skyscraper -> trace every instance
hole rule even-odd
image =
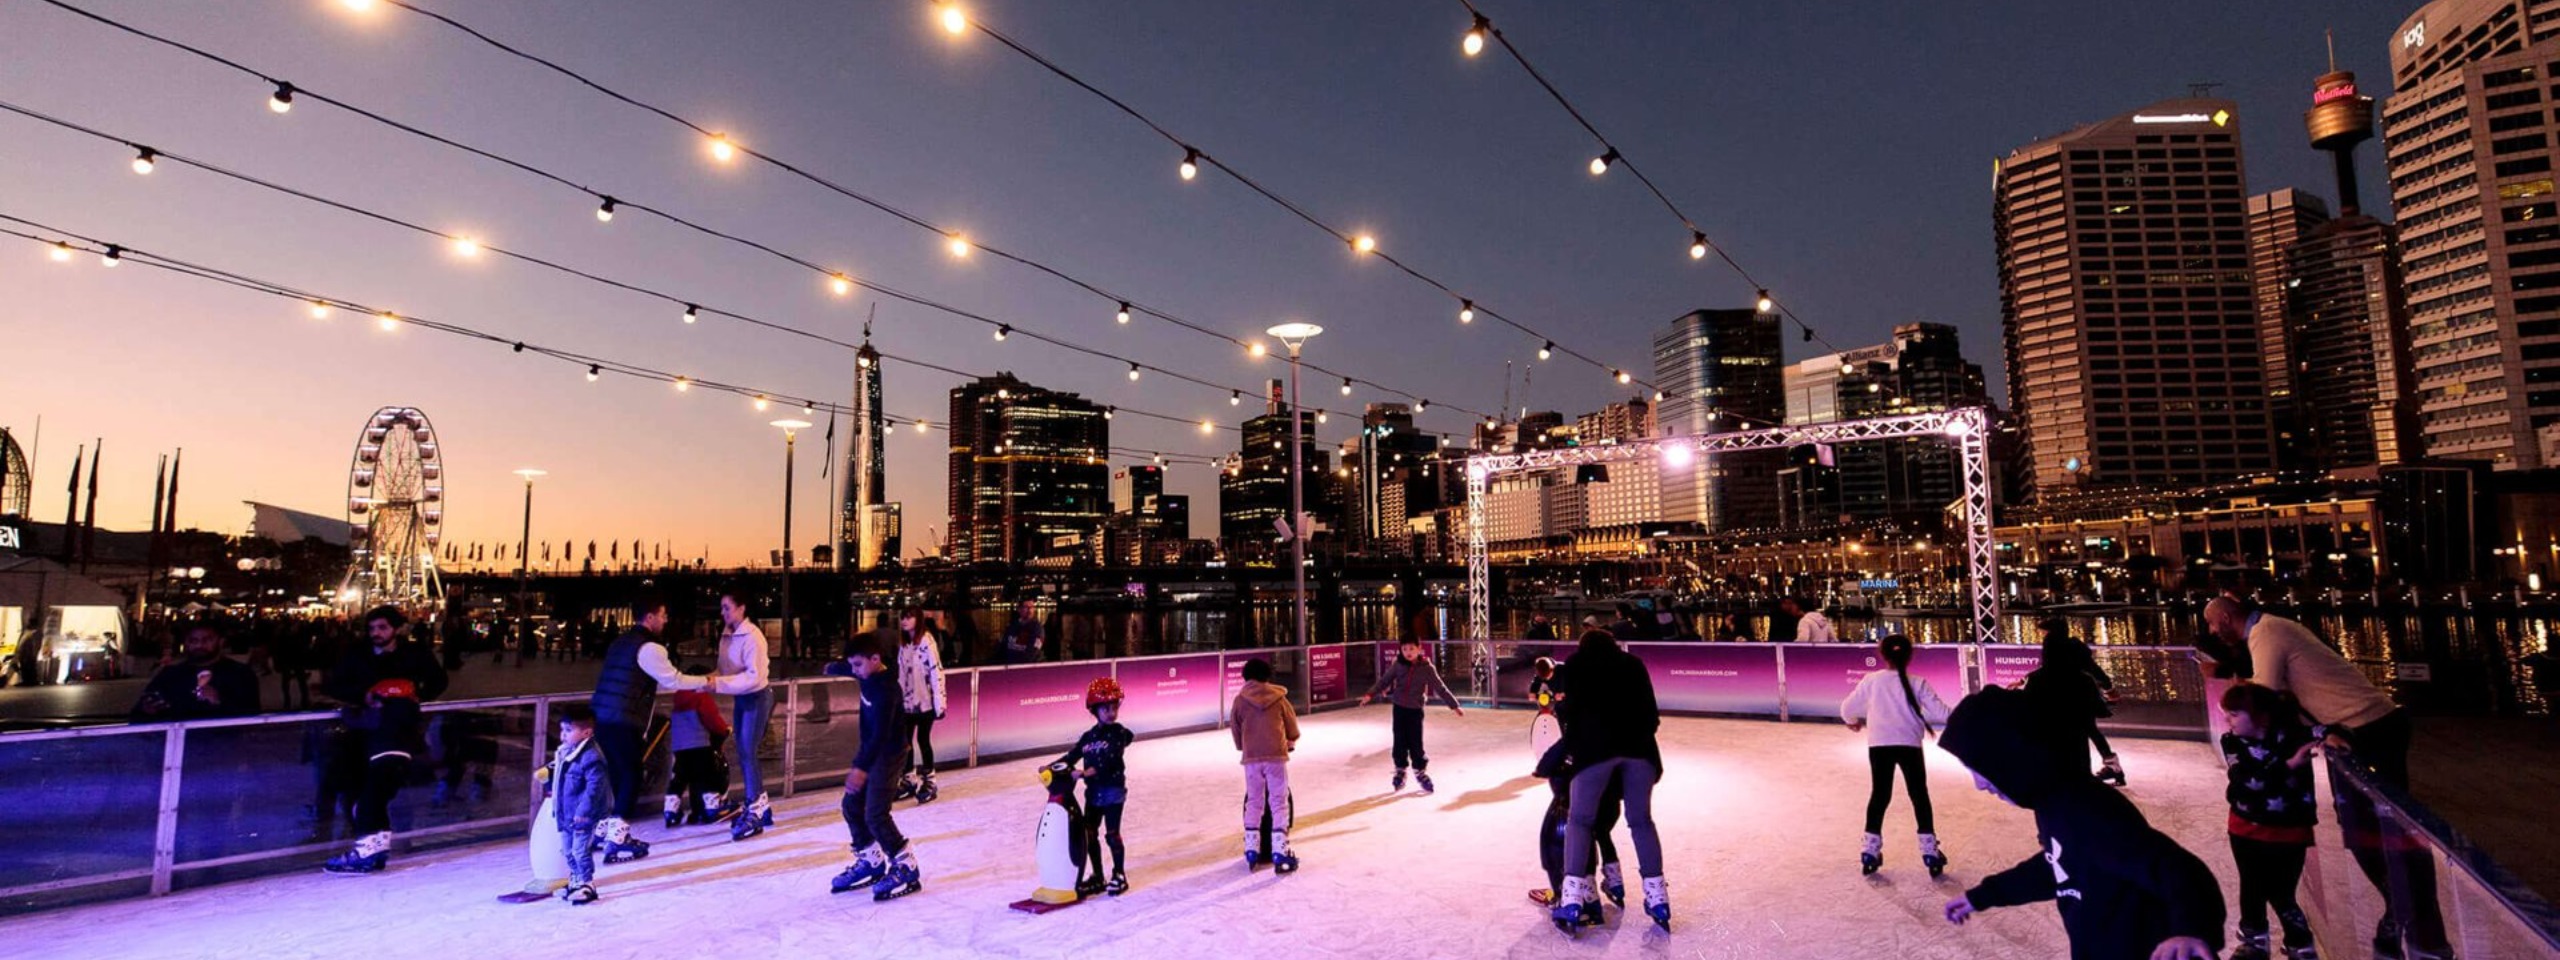
[[[954,562],[1021,561],[1071,553],[1096,536],[1109,509],[1108,414],[1103,407],[1078,395],[1032,386],[1006,372],[967,383],[951,391],[949,492],[951,513],[950,554]]]
[[[2290,351],[2292,340],[2286,329],[2286,294],[2291,274],[2287,258],[2298,242],[2332,219],[2327,204],[2317,196],[2290,187],[2248,198],[2249,249],[2260,346],[2270,415],[2287,450],[2300,431],[2300,412],[2295,405],[2295,360]]]
[[[2394,91],[2383,112],[2387,169],[2398,226],[2418,421],[2427,457],[2489,461],[2497,470],[2547,467],[2535,433],[2560,421],[2560,268],[2560,194],[2553,173],[2555,127],[2547,94],[2560,24],[2560,0],[2440,0],[2417,9],[2390,42]]]
[[[1807,361],[1788,367],[1790,422],[1813,422],[1931,412],[1989,404],[1982,367],[1962,356],[1957,329],[1941,323],[1914,323],[1897,326],[1891,341]],[[1822,525],[1841,519],[1895,519],[1933,527],[1962,491],[1957,449],[1940,438],[1906,438],[1838,445],[1830,451],[1830,464],[1801,452],[1780,471],[1780,519],[1783,526]]]
[[[889,429],[882,408],[882,357],[871,344],[866,323],[864,342],[857,351],[857,378],[852,400],[853,435],[845,453],[842,506],[835,555],[838,566],[867,571],[878,567],[883,559],[895,560],[897,547],[889,543],[892,511],[885,503],[885,438]]]
[[[1242,441],[1232,469],[1220,475],[1220,538],[1231,555],[1250,557],[1268,556],[1268,550],[1279,544],[1278,532],[1290,510],[1290,424],[1286,406],[1275,390],[1267,412],[1242,424]],[[1338,526],[1327,514],[1320,491],[1331,471],[1330,457],[1317,443],[1314,410],[1300,410],[1302,484],[1309,518],[1318,525]]]
[[[1355,532],[1364,547],[1376,547],[1399,553],[1408,540],[1408,519],[1441,507],[1448,501],[1439,496],[1436,478],[1423,470],[1440,449],[1440,438],[1416,429],[1412,407],[1401,403],[1372,403],[1366,407],[1357,446],[1358,462],[1354,479],[1357,490],[1357,515],[1363,526]]]
[[[1654,338],[1654,381],[1664,394],[1656,409],[1656,429],[1661,436],[1697,436],[1778,425],[1787,414],[1778,315],[1747,309],[1697,310],[1673,320]],[[1780,450],[1698,456],[1692,469],[1664,470],[1661,488],[1665,521],[1697,523],[1712,532],[1775,524],[1778,470],[1785,457]]]
[[[2299,401],[2291,419],[2301,427],[2299,447],[2308,452],[2311,464],[2323,469],[2393,466],[2420,456],[2410,365],[2409,326],[2395,228],[2361,212],[2352,156],[2355,146],[2373,136],[2373,101],[2358,92],[2352,72],[2334,71],[2317,78],[2306,122],[2312,145],[2333,155],[2339,190],[2339,218],[2312,228],[2286,252],[2283,289],[2284,337]]]
[[[1995,164],[1993,213],[2011,407],[2024,418],[2038,496],[2093,486],[2183,487],[2271,470],[2273,441],[2251,284],[2246,199],[2236,105],[2216,98],[2168,100],[2020,147]]]

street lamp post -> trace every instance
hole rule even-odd
[[[525,492],[522,529],[520,534],[519,553],[518,587],[516,601],[516,613],[519,617],[530,616],[526,608],[527,598],[527,582],[529,571],[529,549],[530,515],[532,507],[534,480],[547,475],[547,471],[534,468],[523,468],[513,472],[524,480]]]
[[[1303,514],[1303,421],[1301,417],[1299,385],[1301,349],[1306,341],[1321,333],[1323,328],[1312,323],[1290,322],[1267,328],[1267,334],[1282,341],[1288,349],[1291,367],[1290,398],[1288,413],[1290,426],[1290,517],[1294,580],[1294,635],[1302,657],[1309,644],[1307,602],[1305,541],[1308,531]]]
[[[793,562],[791,533],[793,508],[794,468],[797,431],[811,427],[811,422],[795,419],[772,420],[771,425],[785,431],[786,449],[780,603],[782,634],[782,648],[788,656],[799,656],[791,607],[791,578]]]

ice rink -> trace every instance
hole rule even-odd
[[[11,957],[578,957],[875,956],[1348,957],[2058,957],[2065,953],[2059,921],[2045,905],[1986,913],[1961,930],[1939,919],[1939,905],[1979,877],[2035,852],[2031,816],[1978,792],[1952,758],[1932,747],[1930,779],[1951,871],[1934,884],[1917,863],[1908,804],[1899,796],[1886,824],[1886,869],[1862,878],[1854,865],[1866,783],[1863,738],[1834,723],[1668,718],[1662,736],[1668,770],[1655,795],[1675,913],[1675,932],[1662,934],[1638,913],[1569,942],[1525,896],[1540,885],[1535,836],[1549,790],[1530,776],[1527,711],[1431,711],[1427,730],[1438,794],[1390,793],[1388,709],[1380,705],[1308,717],[1292,771],[1302,869],[1292,877],[1245,870],[1240,861],[1240,771],[1226,730],[1141,741],[1131,748],[1126,830],[1133,890],[1038,917],[1006,909],[1035,887],[1029,849],[1042,803],[1033,758],[943,774],[941,800],[895,813],[917,845],[925,890],[890,904],[826,892],[828,879],[850,859],[834,790],[781,802],[775,831],[735,844],[721,828],[639,829],[658,845],[646,861],[599,868],[600,903],[503,905],[493,899],[525,880],[524,847],[511,843],[395,858],[389,871],[364,878],[298,874],[190,890],[162,899],[101,904],[0,922]],[[2155,823],[2205,859],[2231,885],[2219,762],[2204,743],[2120,739],[2132,795]],[[1621,826],[1631,888],[1635,862]]]

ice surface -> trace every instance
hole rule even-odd
[[[1427,731],[1438,795],[1389,794],[1388,713],[1382,705],[1309,717],[1292,772],[1304,869],[1286,878],[1240,865],[1240,771],[1226,730],[1138,742],[1131,750],[1126,831],[1133,890],[1039,917],[1006,909],[1036,886],[1030,851],[1043,800],[1033,774],[1046,757],[945,773],[938,802],[895,811],[917,848],[926,889],[891,904],[827,892],[827,879],[850,860],[834,790],[780,802],[775,831],[735,844],[721,828],[639,829],[658,844],[649,860],[599,868],[600,903],[495,903],[525,880],[521,843],[395,858],[386,873],[365,877],[290,875],[196,889],[157,900],[108,903],[0,922],[10,957],[148,958],[821,957],[1095,956],[1200,960],[1223,956],[1336,957],[2058,957],[2065,954],[2059,921],[2047,905],[1990,912],[1958,930],[1939,919],[1939,905],[1978,878],[2035,852],[2031,817],[1979,792],[1949,755],[1930,749],[1930,780],[1951,873],[1935,884],[1918,865],[1908,805],[1899,795],[1887,822],[1885,871],[1863,879],[1855,864],[1867,777],[1862,737],[1835,723],[1668,719],[1662,732],[1668,770],[1656,794],[1677,931],[1664,936],[1637,914],[1568,942],[1525,897],[1542,882],[1534,843],[1548,790],[1528,775],[1530,712],[1432,710]],[[2135,801],[2231,885],[2218,760],[2203,743],[2119,740]],[[1635,862],[1620,828],[1632,888]]]

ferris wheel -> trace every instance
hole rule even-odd
[[[439,610],[444,599],[437,559],[443,511],[443,466],[436,435],[422,410],[396,406],[379,409],[360,434],[351,465],[348,490],[351,566],[337,596],[339,606],[352,611],[386,603],[421,613]]]

